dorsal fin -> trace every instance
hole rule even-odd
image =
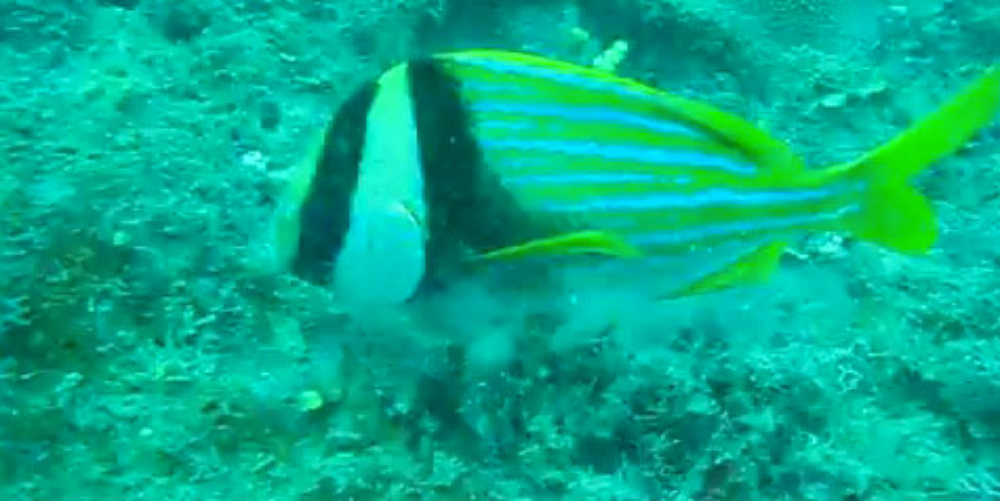
[[[550,83],[555,81],[573,93],[592,92],[595,100],[602,99],[607,105],[612,98],[624,108],[641,106],[645,113],[695,129],[739,152],[750,162],[775,175],[797,172],[803,170],[803,162],[788,146],[745,119],[707,104],[673,95],[633,79],[618,76],[606,71],[528,54],[490,50],[470,50],[437,55],[439,60],[489,68],[508,77],[520,77],[529,80],[547,79]],[[456,76],[460,80],[464,73],[460,70]],[[558,77],[553,75],[566,75],[565,81]]]
[[[707,104],[668,94],[664,92],[659,92],[664,102],[664,107],[673,116],[680,117],[684,122],[692,124],[705,131],[711,133],[745,154],[752,162],[776,175],[801,171],[804,167],[802,160],[784,143],[748,121],[734,114],[726,112]]]

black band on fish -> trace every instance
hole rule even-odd
[[[315,173],[307,196],[301,208],[301,229],[298,248],[292,267],[295,274],[314,283],[326,284],[330,281],[334,259],[342,245],[349,225],[351,196],[357,184],[362,150],[365,140],[367,114],[375,95],[376,87],[372,81],[357,90],[340,108],[327,130],[321,151],[316,160]]]
[[[439,60],[421,59],[409,63],[409,74],[424,171],[426,199],[429,207],[429,230],[428,253],[436,263],[428,263],[431,271],[442,263],[455,262],[461,245],[478,252],[494,249],[536,237],[541,234],[540,229],[520,207],[514,198],[501,184],[499,179],[485,164],[466,105],[460,93],[460,82],[448,73],[447,69]]]

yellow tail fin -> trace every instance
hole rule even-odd
[[[975,133],[990,123],[1000,107],[1000,65],[981,77],[946,104],[889,142],[856,161],[834,169],[867,184],[861,205],[861,211],[851,229],[856,236],[904,253],[925,253],[931,248],[937,237],[936,218],[929,201],[909,184],[911,177],[962,147]]]

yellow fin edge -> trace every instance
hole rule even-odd
[[[632,258],[641,256],[641,251],[618,235],[600,231],[587,230],[573,233],[557,235],[553,237],[533,240],[520,244],[498,249],[476,256],[474,260],[510,260],[535,257],[595,254],[626,258]]]
[[[772,276],[779,266],[781,256],[788,242],[772,242],[760,246],[741,256],[735,261],[726,266],[703,277],[681,289],[661,297],[661,300],[669,300],[715,292],[740,286],[764,283]]]

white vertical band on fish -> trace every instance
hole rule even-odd
[[[336,257],[333,281],[336,290],[344,300],[360,305],[393,304],[402,302],[413,294],[422,280],[425,270],[425,230],[423,222],[427,217],[417,124],[409,91],[410,82],[405,64],[388,72],[379,79],[379,89],[367,115],[367,132],[358,173],[358,181],[351,203],[350,223],[342,248]]]

